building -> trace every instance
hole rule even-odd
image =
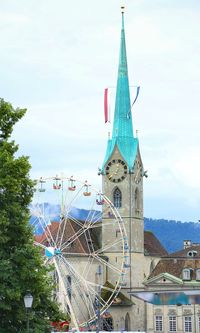
[[[122,6],[122,21],[120,43],[120,51],[117,81],[115,106],[112,136],[108,139],[106,152],[102,167],[99,173],[102,178],[102,192],[118,210],[126,228],[129,257],[128,272],[124,277],[122,287],[109,309],[109,319],[112,323],[113,329],[117,331],[146,331],[149,321],[148,316],[151,312],[146,302],[130,295],[131,291],[144,291],[147,287],[143,282],[148,280],[158,266],[161,258],[168,254],[158,240],[151,232],[144,232],[143,205],[143,178],[147,176],[144,170],[139,145],[139,138],[134,134],[129,84],[124,23],[124,10]],[[48,255],[52,258],[58,274],[54,274],[57,285],[55,296],[64,308],[69,308],[69,313],[73,315],[73,307],[83,317],[89,320],[91,309],[87,304],[87,297],[82,295],[82,287],[78,284],[82,283],[82,274],[90,258],[90,247],[104,249],[102,255],[105,259],[93,257],[90,272],[90,285],[98,285],[99,272],[101,271],[102,284],[106,284],[108,291],[116,285],[116,273],[111,267],[120,267],[122,252],[118,240],[118,234],[112,215],[102,204],[102,219],[101,228],[98,228],[98,235],[93,234],[88,230],[86,239],[81,233],[82,225],[80,221],[67,217],[67,223],[63,225],[54,221],[50,226],[46,225],[43,235],[35,236],[35,242],[42,245]],[[64,248],[68,247],[65,256],[60,260],[61,247],[55,248],[56,240],[63,239],[66,244]],[[55,179],[54,189],[58,191],[62,188],[62,184],[56,183],[60,180]],[[88,295],[91,299],[91,304],[96,300],[88,289]],[[116,244],[112,249],[106,246],[110,242]],[[109,263],[108,267],[104,268],[103,260]],[[67,264],[68,268],[64,267],[64,261],[68,259]],[[69,188],[75,191],[74,180],[73,185]],[[78,276],[77,282],[75,275],[74,270]],[[92,307],[93,315],[95,315],[93,305]],[[40,180],[41,187],[44,181]],[[69,267],[73,262],[73,268]],[[44,191],[42,186],[40,191]],[[69,300],[71,300],[71,310]],[[99,222],[96,222],[97,227]]]
[[[129,245],[130,267],[126,281],[122,289],[123,294],[128,297],[128,293],[132,290],[140,290],[144,289],[143,281],[155,266],[159,260],[161,256],[166,255],[166,251],[152,233],[144,232],[143,205],[143,179],[146,174],[144,170],[139,145],[139,139],[134,134],[131,106],[125,38],[124,19],[124,11],[122,6],[122,21],[120,45],[120,51],[117,81],[115,106],[112,136],[108,139],[106,152],[101,171],[103,192],[113,203],[118,209],[121,216],[125,222]],[[113,306],[110,311],[113,317],[115,331],[121,329],[136,331],[144,331],[146,328],[146,304],[142,301],[135,298],[131,298],[133,303],[128,306]],[[105,253],[111,263],[117,262],[120,251],[117,247],[114,251]],[[103,209],[103,224],[108,222],[110,218]],[[107,242],[108,234],[102,230],[102,243]],[[117,237],[111,226],[109,236]],[[113,273],[108,278],[113,284],[114,278]]]
[[[164,257],[159,261],[148,277],[144,282],[147,291],[157,293],[163,296],[160,301],[158,300],[155,305],[147,304],[147,332],[178,332],[200,332],[200,249],[200,245],[194,244],[190,241],[184,241],[184,249]]]

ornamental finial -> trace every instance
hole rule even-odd
[[[125,6],[121,6],[121,13],[124,14],[125,8]]]

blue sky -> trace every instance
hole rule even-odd
[[[17,106],[26,107],[28,111],[25,117],[15,128],[14,137],[20,146],[20,153],[29,155],[32,166],[31,177],[47,176],[62,172],[68,176],[73,175],[80,179],[87,179],[97,187],[101,187],[101,179],[97,175],[97,169],[102,163],[106,147],[107,133],[110,127],[104,125],[103,114],[103,92],[105,87],[116,85],[121,19],[120,9],[121,1],[115,0],[73,0],[1,0],[0,9],[0,37],[1,43],[0,64],[0,85],[1,97]],[[200,0],[126,0],[125,25],[130,85],[141,85],[140,95],[133,111],[134,130],[138,130],[140,145],[144,166],[148,171],[149,176],[144,185],[144,215],[148,217],[175,219],[185,221],[197,221],[200,217],[200,179],[199,175],[200,165],[200,133],[199,129],[200,119],[199,107],[200,71],[200,27],[199,23],[200,7]]]

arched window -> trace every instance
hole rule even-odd
[[[117,208],[121,208],[122,204],[122,195],[120,190],[118,189],[120,188],[116,188],[114,191],[113,196],[113,202],[115,207]]]
[[[125,317],[125,331],[130,331],[130,317],[128,312]]]
[[[187,269],[183,269],[182,274],[183,280],[190,280],[191,278],[191,273],[190,269],[186,268]]]
[[[121,331],[125,330],[125,321],[123,317],[121,317],[120,322],[120,329]]]
[[[140,213],[140,207],[139,196],[139,192],[138,188],[136,188],[135,193],[135,212],[136,214]]]
[[[197,269],[196,272],[196,280],[198,280],[199,282],[200,278],[200,269]]]

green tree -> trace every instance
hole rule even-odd
[[[26,109],[14,109],[11,104],[0,98],[0,332],[4,333],[26,332],[26,316],[23,298],[29,289],[34,298],[32,310],[30,314],[30,326],[33,333],[49,332],[48,328],[50,321],[56,321],[62,319],[62,315],[59,310],[58,306],[52,299],[53,284],[47,269],[44,265],[40,250],[34,246],[33,233],[29,221],[30,215],[28,206],[30,204],[33,193],[34,184],[29,176],[30,166],[27,156],[15,157],[18,147],[15,142],[10,140],[14,125],[24,116]]]

